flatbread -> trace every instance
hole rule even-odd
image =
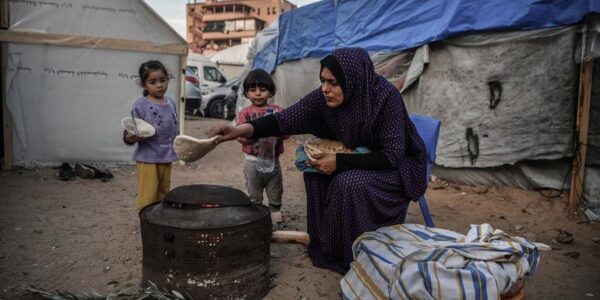
[[[354,153],[354,151],[346,146],[342,143],[338,141],[323,139],[313,139],[304,143],[304,148],[307,155],[309,159],[314,160],[314,155],[319,154],[326,154],[349,153]]]
[[[211,138],[205,139],[197,139],[190,136],[182,135],[178,135],[174,141],[174,149],[178,158],[186,162],[192,162],[197,160],[201,158],[214,149],[217,145],[216,141],[219,136],[215,136]]]

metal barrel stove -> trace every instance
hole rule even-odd
[[[144,208],[140,213],[143,254],[143,263],[142,286],[148,286],[151,282],[162,288],[188,294],[195,299],[260,299],[269,291],[269,278],[271,223],[270,213],[267,206],[252,204],[247,195],[236,189],[214,185],[190,185],[175,188],[166,195],[163,201]]]

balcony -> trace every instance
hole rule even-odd
[[[228,33],[222,32],[204,32],[202,35],[202,39],[207,40],[219,40],[232,39],[249,37],[253,37],[257,34],[257,30],[247,30],[243,31],[232,31]]]
[[[202,20],[204,16],[204,15],[200,13],[196,10],[189,10],[188,13],[188,15],[194,18],[196,18]]]
[[[231,20],[248,18],[251,15],[249,11],[244,13],[240,12],[226,12],[224,13],[209,13],[202,15],[202,20],[205,22],[214,21],[218,21]]]

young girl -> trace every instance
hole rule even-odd
[[[143,89],[143,97],[136,100],[133,106],[133,114],[136,118],[140,118],[152,125],[156,129],[156,133],[152,137],[146,138],[134,135],[125,130],[123,134],[123,141],[129,145],[138,144],[133,156],[136,162],[138,181],[138,189],[136,203],[138,210],[155,202],[161,201],[170,188],[172,162],[177,159],[173,146],[173,139],[178,135],[178,120],[175,103],[171,98],[165,95],[168,85],[169,75],[163,64],[158,61],[149,61],[142,64],[139,69],[140,84]]]
[[[275,167],[272,173],[262,173],[256,170],[257,157],[259,150],[259,145],[258,141],[244,138],[237,138],[242,145],[245,158],[244,173],[246,181],[246,186],[251,200],[255,203],[262,204],[263,200],[263,190],[265,190],[268,198],[273,224],[276,229],[283,229],[283,219],[280,211],[282,203],[282,198],[283,190],[281,169],[278,157],[284,152],[282,138],[277,140]],[[275,85],[269,74],[260,68],[249,72],[243,83],[243,91],[245,96],[251,101],[252,105],[244,108],[238,113],[237,125],[245,123],[256,119],[265,115],[268,108],[272,108],[274,113],[283,110],[280,106],[268,103],[269,99],[275,94]]]

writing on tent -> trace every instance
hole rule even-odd
[[[20,4],[33,7],[38,7],[43,8],[47,7],[56,8],[64,8],[62,9],[69,8],[73,8],[73,3],[69,2],[59,1],[61,2],[42,1],[20,0],[10,0],[11,3],[16,4]]]
[[[83,11],[90,10],[94,12],[102,12],[116,14],[130,14],[135,15],[135,11],[133,9],[127,8],[106,7],[99,6],[93,5],[84,5],[83,7]]]

